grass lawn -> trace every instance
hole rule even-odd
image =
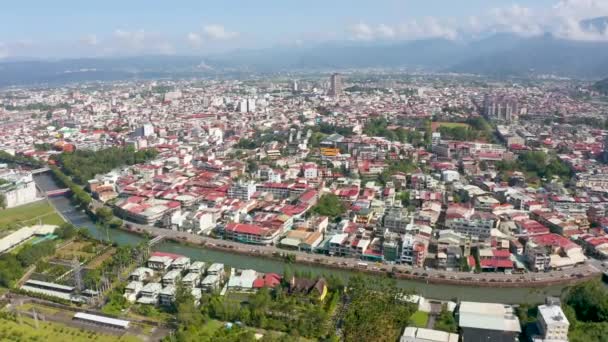
[[[425,328],[427,324],[429,318],[429,314],[425,312],[421,311],[416,311],[410,318],[412,325],[417,326],[415,327]]]
[[[451,122],[433,122],[433,125],[437,125],[439,127],[446,127],[450,128],[461,127],[469,127],[469,124],[465,123]]]
[[[120,336],[107,335],[91,331],[71,327],[58,323],[45,321],[45,322],[39,321],[39,326],[37,329],[33,319],[22,316],[21,323],[6,319],[0,317],[0,341],[30,341],[63,342],[67,341],[76,342],[86,342],[90,341],[107,342],[123,341],[128,342],[142,341],[136,337],[128,335]]]
[[[0,211],[0,227],[2,227],[10,224],[15,225],[27,226],[37,224],[39,219],[40,219],[43,224],[56,225],[61,225],[64,221],[55,211],[53,207],[47,201],[41,201],[24,205]]]

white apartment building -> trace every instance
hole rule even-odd
[[[37,197],[36,186],[31,173],[19,172],[15,172],[11,170],[11,171],[4,173],[0,173],[0,194],[4,195],[6,199],[6,204],[7,208],[11,208],[30,203],[41,199]]]
[[[541,336],[532,338],[534,342],[568,342],[568,336],[569,322],[567,318],[559,305],[542,305],[538,307],[538,324]]]
[[[256,192],[256,184],[252,182],[248,183],[236,183],[231,186],[228,190],[228,197],[231,198],[242,199],[240,200],[246,201],[250,200],[252,195]]]
[[[480,239],[485,239],[490,238],[491,234],[491,230],[496,226],[496,220],[492,218],[471,217],[470,219],[462,218],[458,218],[446,220],[446,228],[454,230],[456,232],[464,234],[471,237],[477,237]]]

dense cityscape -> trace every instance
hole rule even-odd
[[[603,342],[608,340],[608,0],[598,0],[443,1],[341,0],[304,2],[249,0],[158,2],[119,1],[83,2],[6,2],[0,16],[0,124],[0,341],[97,342]]]
[[[2,250],[23,265],[16,272],[0,273],[1,282],[23,296],[87,307],[114,318],[100,325],[122,324],[129,331],[129,318],[157,321],[153,336],[162,337],[170,328],[164,315],[191,309],[188,305],[211,306],[203,310],[214,319],[278,332],[259,335],[281,340],[281,331],[307,338],[352,338],[346,311],[352,299],[339,296],[345,280],[331,276],[333,268],[363,273],[370,277],[412,279],[428,283],[499,287],[530,287],[577,284],[576,291],[593,291],[585,281],[601,276],[608,253],[608,168],[605,164],[608,131],[601,115],[607,108],[593,87],[562,81],[538,81],[526,86],[444,75],[413,76],[397,73],[370,74],[354,72],[254,78],[249,80],[150,81],[102,83],[39,89],[7,89],[2,93],[1,136],[3,228]],[[556,296],[538,309],[539,328],[532,333],[516,307],[475,303],[461,298],[427,299],[406,289],[393,288],[404,315],[423,316],[421,325],[405,318],[404,342],[444,336],[432,328],[442,322],[446,341],[480,335],[507,341],[523,334],[539,340],[566,340],[568,321]],[[320,310],[315,330],[283,322],[268,323],[244,316],[238,306],[248,307],[279,288],[299,304],[296,310]],[[164,239],[232,253],[282,260],[286,268],[266,273],[153,249]],[[57,198],[70,198],[74,210],[87,212],[96,230],[106,229],[100,241],[55,207]],[[118,245],[111,238],[119,229],[147,237],[148,241],[134,249]],[[324,275],[294,273],[288,266],[296,262],[328,267]],[[500,328],[470,317],[500,315]],[[442,320],[426,325],[429,316]],[[459,320],[449,316],[457,307]]]

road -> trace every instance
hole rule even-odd
[[[352,258],[337,257],[280,249],[274,246],[264,246],[244,244],[237,242],[212,238],[189,233],[135,224],[130,223],[131,230],[139,233],[146,232],[153,236],[163,235],[171,239],[216,249],[221,249],[237,253],[273,257],[289,254],[295,255],[296,262],[314,264],[323,266],[366,271],[370,272],[385,273],[389,272],[405,278],[413,278],[441,283],[475,283],[488,286],[507,286],[514,287],[526,284],[544,284],[552,282],[570,282],[577,279],[592,277],[601,274],[603,267],[597,267],[598,263],[594,261],[587,262],[570,269],[558,270],[547,272],[533,272],[520,274],[490,273],[476,273],[430,269],[414,268],[408,265],[392,265],[370,262],[362,265],[360,260]]]

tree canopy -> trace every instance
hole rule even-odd
[[[136,151],[133,147],[113,147],[97,151],[83,150],[78,150],[73,153],[66,153],[60,154],[54,157],[56,161],[60,164],[62,169],[67,175],[71,176],[76,183],[84,184],[98,174],[106,173],[117,167],[142,163],[152,159],[156,157],[158,153],[155,149],[149,149]]]
[[[349,298],[349,304],[344,319],[344,338],[345,342],[356,341],[397,341],[403,328],[408,324],[410,317],[415,310],[412,305],[401,300],[411,293],[397,288],[393,279],[376,279],[372,280],[361,276],[354,276],[349,281],[347,294]]]
[[[313,209],[313,212],[317,213],[317,214],[334,218],[343,215],[346,211],[346,209],[337,196],[333,194],[324,194],[320,199],[317,204]]]

